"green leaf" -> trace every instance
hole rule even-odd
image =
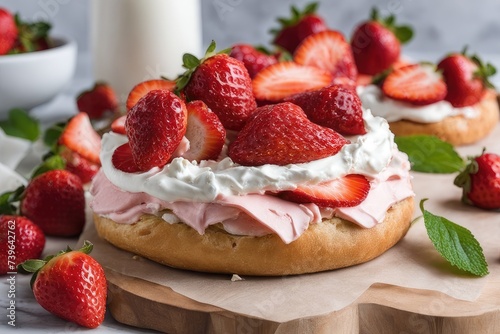
[[[414,135],[412,136],[396,136],[395,141],[399,149],[407,154],[412,165],[412,170],[425,173],[439,173],[444,174],[458,172],[465,166],[465,162],[449,143],[445,142],[434,136],[420,135]]]
[[[61,170],[65,168],[66,164],[65,160],[59,155],[54,155],[50,156],[41,163],[34,171],[31,177],[32,179],[39,175],[40,175],[51,170]]]
[[[413,35],[413,31],[411,27],[407,26],[399,26],[394,28],[394,33],[399,41],[403,44],[407,43],[408,42],[412,39]]]
[[[185,53],[183,56],[183,67],[185,67],[187,69],[191,69],[195,68],[200,65],[200,60],[195,56],[189,53]]]
[[[454,223],[443,217],[435,215],[424,209],[424,202],[428,199],[423,199],[420,203],[420,208],[423,214],[425,227],[426,227],[428,236],[436,249],[448,262],[462,270],[466,271],[477,276],[484,276],[488,274],[488,266],[482,249],[479,243],[468,229]]]
[[[55,152],[56,148],[58,144],[58,141],[67,123],[65,122],[61,122],[53,125],[46,130],[45,131],[43,137],[43,141],[45,145],[51,148],[51,150]]]
[[[25,186],[21,186],[19,187],[13,191],[6,192],[1,194],[0,197],[0,214],[12,215],[16,215],[17,213],[17,207],[12,203],[16,203],[19,202],[25,189]]]
[[[38,122],[33,118],[23,109],[16,108],[9,111],[8,119],[0,122],[0,128],[2,128],[6,134],[12,136],[29,140],[34,141],[38,138],[40,134],[40,130]]]

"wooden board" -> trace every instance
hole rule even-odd
[[[461,301],[440,293],[380,284],[375,284],[351,305],[339,311],[317,317],[298,319],[284,323],[273,322],[233,313],[223,309],[195,301],[163,286],[107,270],[106,274],[109,286],[108,309],[117,321],[133,326],[152,329],[173,334],[180,333],[284,333],[368,333],[372,334],[403,333],[448,333],[452,334],[479,333],[500,333],[500,277],[491,276],[480,297],[474,302]],[[306,299],[303,303],[314,303]]]

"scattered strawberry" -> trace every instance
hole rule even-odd
[[[496,73],[496,69],[490,64],[484,65],[480,59],[476,56],[470,57],[466,55],[465,51],[461,54],[452,54],[446,57],[439,62],[438,67],[441,71],[447,86],[447,93],[445,100],[450,102],[455,107],[462,107],[474,105],[480,101],[486,89],[494,86],[488,80],[489,77]]]
[[[341,76],[356,80],[357,75],[357,71],[350,45],[346,42],[342,34],[336,31],[328,30],[311,35],[304,39],[300,45],[296,50],[294,54],[294,61],[301,65],[312,66],[328,71],[335,77]]]
[[[40,257],[45,245],[45,236],[42,230],[34,223],[25,217],[20,216],[0,215],[0,276],[10,272],[16,272],[17,265],[27,260]]]
[[[139,99],[146,95],[149,91],[161,89],[169,90],[170,91],[174,91],[175,87],[175,81],[173,81],[162,79],[156,79],[144,81],[140,83],[133,87],[133,88],[129,94],[126,103],[126,107],[128,111],[139,101]]]
[[[364,22],[355,29],[351,41],[351,46],[358,71],[363,74],[374,75],[378,74],[388,69],[396,63],[400,56],[401,43],[406,43],[412,38],[413,34],[412,29],[407,26],[396,26],[394,14],[384,18],[380,18],[378,11],[374,8],[372,11],[370,20]]]
[[[139,100],[132,109],[128,111],[126,122],[127,135],[132,152],[134,161],[140,170],[146,171],[154,167],[160,167],[165,165],[169,160],[182,139],[186,131],[187,113],[185,102],[172,92],[167,90],[152,90]]]
[[[293,62],[280,62],[266,68],[257,74],[253,81],[253,91],[256,99],[277,102],[281,101],[286,97],[291,95],[309,90],[318,89],[329,85],[332,81],[332,77],[330,73],[319,68],[308,66],[303,66]]]
[[[111,130],[116,133],[126,135],[126,127],[125,129],[126,116],[124,115],[125,116],[121,116],[114,120],[111,124]]]
[[[8,10],[4,8],[0,8],[0,55],[4,55],[8,53],[14,46],[18,37],[18,30],[15,21],[14,17]]]
[[[366,133],[363,118],[363,111],[361,106],[361,102],[355,90],[336,85],[332,85],[318,90],[305,92],[293,95],[285,100],[293,103],[301,107],[312,122],[332,129],[344,135],[357,135]]]
[[[257,73],[263,69],[269,66],[278,62],[278,58],[276,56],[268,54],[262,51],[257,49],[250,45],[246,44],[235,44],[231,49],[230,56],[242,62],[245,66],[248,71],[251,78],[254,78]]]
[[[94,85],[94,87],[81,93],[77,98],[77,106],[79,111],[87,113],[90,119],[98,119],[103,117],[107,111],[113,113],[118,109],[118,100],[115,92],[112,87],[105,83],[99,82]]]
[[[242,62],[223,53],[215,54],[216,45],[213,41],[208,48],[204,58],[200,60],[189,54],[184,54],[184,66],[188,70],[177,80],[177,90],[185,93],[187,100],[201,100],[217,115],[226,129],[235,130],[241,129],[252,111],[256,108],[256,102],[252,92],[252,82],[247,70]]]
[[[65,147],[62,147],[59,153],[66,163],[65,168],[68,171],[78,176],[83,184],[86,184],[90,182],[100,169],[100,165],[92,162],[84,158],[77,153],[72,151]]]
[[[189,150],[184,153],[182,157],[191,161],[195,160],[197,161],[213,159],[217,159],[222,150],[226,136],[226,131],[217,116],[208,108],[204,102],[200,101],[193,101],[186,104],[188,114],[187,127],[185,136],[189,141],[190,145]]]
[[[440,73],[438,73],[433,65],[427,64],[413,64],[396,69],[389,73],[382,85],[382,90],[384,94],[390,98],[417,105],[426,105],[441,101],[445,98],[447,91],[446,85]]]
[[[350,174],[343,177],[317,184],[308,184],[299,185],[296,190],[280,192],[279,196],[287,200],[298,203],[314,203],[321,207],[351,207],[360,204],[367,196],[370,189],[370,183],[364,176],[357,174]]]
[[[463,188],[462,202],[473,205],[483,209],[500,209],[500,156],[492,153],[483,153],[480,155],[475,157],[471,157],[469,163],[465,168],[455,179],[454,184],[459,187]]]
[[[257,166],[267,164],[284,165],[292,163],[301,163],[319,159],[336,154],[348,141],[333,130],[320,126],[309,121],[301,108],[288,102],[265,106],[257,108],[245,126],[239,133],[235,140],[229,145],[228,155],[236,163],[248,166]]]
[[[63,145],[82,156],[84,158],[94,163],[99,164],[101,159],[99,157],[101,145],[101,139],[97,133],[93,128],[88,115],[84,112],[80,112],[69,121],[59,139],[59,144]]]
[[[13,54],[30,52],[46,50],[52,46],[52,41],[49,37],[49,33],[52,27],[49,22],[41,21],[28,22],[22,20],[19,15],[15,15],[15,19],[18,32],[18,38],[13,48],[8,52]]]
[[[43,260],[29,260],[20,265],[21,269],[28,272],[34,272],[31,285],[35,299],[45,309],[51,313],[65,320],[73,322],[83,327],[96,328],[103,322],[106,309],[107,283],[103,268],[96,260],[89,255],[93,246],[90,242],[86,241],[80,250],[71,250],[69,247],[55,255],[47,257]]]
[[[129,143],[125,143],[117,148],[113,153],[112,158],[112,163],[116,169],[118,169],[124,172],[131,173],[135,173],[141,171],[137,165],[134,161],[133,155],[132,154],[132,150]]]
[[[69,237],[79,235],[81,232],[85,223],[85,202],[83,186],[79,177],[68,171],[64,170],[52,170],[38,176],[31,180],[26,189],[22,198],[20,208],[21,214],[25,216],[39,226],[48,235]]]
[[[291,18],[278,18],[278,21],[281,25],[281,27],[272,31],[275,35],[273,42],[273,44],[287,50],[290,54],[294,53],[298,45],[308,36],[322,31],[327,30],[327,26],[322,17],[318,16],[316,12],[319,3],[310,3],[301,11],[293,5],[291,8]]]

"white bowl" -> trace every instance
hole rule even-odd
[[[55,47],[45,50],[21,54],[6,55],[0,56],[0,119],[5,119],[9,110],[13,108],[22,108],[27,110],[51,100],[69,83],[73,76],[75,71],[77,47],[75,41],[60,39],[53,39]]]

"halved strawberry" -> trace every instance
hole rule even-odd
[[[328,72],[318,68],[310,66],[303,66],[293,62],[282,62],[267,67],[258,73],[252,82],[254,95],[256,99],[261,100],[276,101],[280,101],[284,98],[291,95],[309,90],[318,89],[329,85],[332,81],[332,75]]]
[[[66,147],[61,147],[60,155],[66,161],[65,169],[70,172],[78,176],[81,180],[82,184],[86,184],[90,182],[100,169],[100,165],[92,162],[84,158],[76,152],[72,151]]]
[[[110,85],[102,82],[98,82],[90,89],[82,92],[77,98],[77,107],[80,112],[86,112],[91,119],[98,119],[104,116],[106,112],[114,113],[118,107],[118,99],[114,90]]]
[[[124,172],[131,173],[139,172],[140,171],[139,167],[135,163],[133,157],[131,148],[129,143],[125,143],[117,148],[113,153],[112,158],[112,162],[115,168],[120,170]]]
[[[303,65],[316,67],[330,72],[335,77],[344,76],[356,81],[357,75],[357,71],[351,48],[341,33],[337,31],[329,30],[311,35],[304,39],[294,53],[294,61],[299,64]]]
[[[217,159],[222,149],[225,142],[226,131],[216,114],[211,111],[204,102],[198,100],[187,103],[186,106],[188,114],[187,127],[185,136],[189,141],[190,145],[189,150],[185,152],[182,156],[184,158],[191,161],[195,160],[197,161],[213,159]]]
[[[59,139],[59,144],[63,145],[82,156],[83,158],[87,159],[96,164],[100,164],[100,160],[99,156],[101,147],[101,138],[92,126],[88,114],[84,112],[80,112],[69,121],[62,133]]]
[[[152,90],[165,89],[173,92],[176,84],[175,81],[172,81],[164,79],[154,79],[150,80],[144,81],[140,83],[133,87],[133,88],[129,94],[127,99],[126,104],[127,111],[131,109],[139,100],[141,98],[146,95],[150,91]]]
[[[126,130],[125,125],[126,119],[126,115],[124,115],[114,120],[111,125],[111,130],[116,133],[126,135]]]
[[[382,92],[388,97],[397,100],[410,103],[416,105],[426,105],[438,102],[444,99],[447,93],[447,88],[441,74],[436,71],[436,66],[429,64],[413,64],[393,70],[385,79],[382,85]]]
[[[278,195],[286,200],[298,203],[313,203],[321,207],[351,207],[360,204],[367,196],[370,189],[370,183],[363,175],[355,174],[350,174],[343,177],[317,184],[301,184],[295,190],[282,192]]]

